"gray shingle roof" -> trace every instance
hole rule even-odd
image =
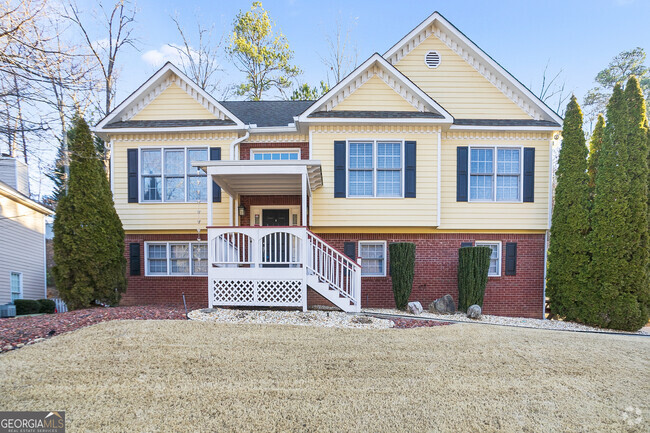
[[[113,122],[105,126],[106,129],[119,128],[153,128],[176,127],[216,126],[230,126],[235,125],[235,122],[230,120],[212,119],[187,119],[183,120],[134,120]]]
[[[313,101],[219,101],[222,105],[245,124],[255,124],[259,127],[284,126],[294,122],[294,118],[300,114],[313,104]]]
[[[454,125],[475,126],[512,126],[516,127],[521,126],[532,126],[555,127],[561,127],[556,121],[526,119],[525,119],[454,119]]]
[[[314,118],[366,118],[370,119],[375,118],[383,119],[400,118],[411,118],[444,119],[444,116],[436,112],[401,111],[348,111],[343,110],[339,111],[321,111],[312,113],[307,117]]]

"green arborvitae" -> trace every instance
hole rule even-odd
[[[126,261],[124,257],[124,231],[120,220],[115,210],[109,184],[101,160],[101,156],[97,154],[88,125],[82,118],[76,117],[69,135],[70,175],[67,194],[60,198],[54,223],[54,271],[57,289],[69,308],[74,309],[88,307],[96,301],[106,304],[117,305],[122,294],[126,289]]]
[[[399,243],[392,243],[389,245],[390,263],[390,272],[395,302],[397,308],[402,310],[406,309],[412,289],[414,275],[415,257],[415,252],[416,248],[415,243],[401,242]]]
[[[465,312],[470,306],[475,304],[483,307],[484,296],[488,278],[492,249],[484,246],[476,247],[462,247],[459,251],[458,278],[458,309]]]
[[[629,250],[628,285],[625,289],[632,303],[630,311],[625,316],[612,318],[612,327],[631,330],[640,328],[648,322],[650,307],[650,282],[648,278],[647,269],[649,257],[648,228],[648,168],[647,123],[645,102],[641,88],[636,77],[632,76],[626,83],[624,94],[627,109],[626,124],[626,143],[628,158],[627,169],[629,186],[628,191],[629,213],[628,230],[631,235]]]
[[[590,257],[588,237],[589,229],[589,195],[587,167],[587,150],[583,128],[583,116],[575,95],[568,104],[563,125],[563,139],[558,162],[557,179],[551,229],[551,239],[548,257],[547,284],[547,295],[550,299],[551,314],[571,320],[583,321],[583,300],[589,279],[588,275]]]
[[[639,311],[632,311],[637,301],[628,293],[629,281],[629,251],[635,235],[630,233],[628,224],[631,218],[628,195],[629,191],[629,181],[627,168],[628,158],[626,122],[627,112],[624,94],[620,85],[616,85],[607,107],[607,122],[604,132],[604,138],[597,166],[595,182],[595,193],[591,217],[592,229],[590,235],[592,259],[591,265],[592,285],[591,295],[586,305],[588,313],[586,323],[608,328],[619,322],[618,318],[628,315],[639,316]]]
[[[589,189],[590,188],[592,198],[595,188],[595,182],[596,170],[598,162],[598,158],[602,145],[604,134],[605,120],[603,115],[599,113],[597,120],[590,142],[588,160]]]

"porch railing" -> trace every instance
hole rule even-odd
[[[217,305],[300,306],[306,308],[306,287],[308,275],[337,293],[333,300],[344,299],[355,310],[359,310],[361,281],[359,265],[342,254],[304,227],[210,227],[208,231],[210,306]]]

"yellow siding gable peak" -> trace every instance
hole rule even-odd
[[[412,111],[436,113],[428,120],[433,123],[453,123],[453,117],[439,104],[427,94],[420,89],[380,55],[375,53],[344,79],[302,113],[299,118],[299,122],[327,122],[332,119],[320,119],[310,118],[311,114],[316,112],[355,111]],[[390,123],[391,119],[384,119],[381,121]]]
[[[475,115],[477,109],[485,113],[482,118],[494,117],[494,111],[500,117],[521,118],[553,121],[561,124],[563,119],[549,107],[438,12],[434,12],[385,53],[384,57],[418,85],[448,109],[455,118],[465,118],[469,115]],[[417,76],[417,70],[423,76],[428,68],[425,62],[425,43],[434,44],[433,39],[438,43],[438,47],[447,53],[441,53],[440,67],[434,70],[442,77],[446,60],[459,58],[467,67],[462,71],[447,71],[447,74],[460,76],[464,79],[466,75],[476,75],[469,79],[467,84],[480,95],[488,92],[487,105],[496,101],[496,106],[482,106],[485,102],[474,101],[475,109],[471,108],[471,99],[468,95],[465,107],[456,107],[456,113],[449,104],[452,99],[440,94],[453,79],[434,87],[426,84],[427,79]],[[462,92],[452,89],[457,96],[462,98]],[[417,55],[407,59],[415,51]],[[482,78],[483,83],[474,78]]]
[[[95,132],[105,135],[111,130],[110,123],[134,120],[182,120],[215,119],[232,121],[235,125],[225,127],[224,129],[245,129],[244,123],[235,116],[208,93],[190,79],[172,63],[168,62],[96,125]]]

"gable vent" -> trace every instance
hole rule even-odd
[[[440,54],[436,51],[430,51],[426,53],[425,57],[425,61],[426,65],[430,68],[436,68],[439,66],[440,62]]]

